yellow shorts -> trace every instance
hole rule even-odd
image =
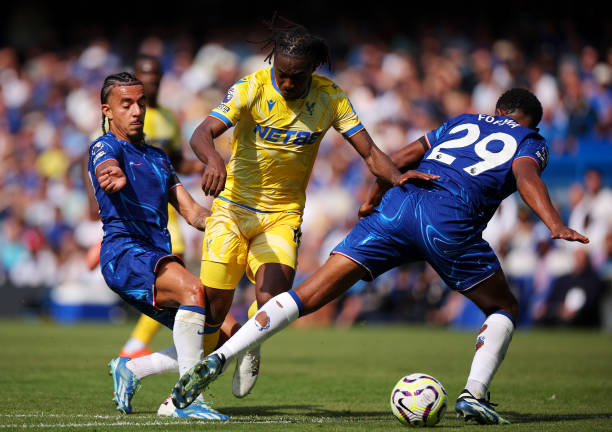
[[[182,255],[185,251],[185,247],[182,233],[180,227],[178,217],[178,213],[173,206],[169,204],[168,207],[168,221],[167,228],[171,236],[172,252],[174,254]]]
[[[262,213],[216,198],[212,207],[212,215],[207,219],[204,239],[200,277],[203,284],[209,287],[219,289],[234,289],[242,277],[245,271],[250,280],[254,282],[254,276],[261,265],[268,263],[280,263],[296,269],[297,263],[297,252],[301,235],[300,226],[303,218],[300,213],[284,212]]]

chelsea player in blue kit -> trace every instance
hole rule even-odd
[[[420,260],[429,262],[450,288],[460,292],[473,301],[487,316],[477,337],[476,350],[465,388],[458,398],[455,408],[459,415],[482,424],[507,424],[485,397],[490,383],[508,348],[518,316],[518,304],[509,288],[497,257],[480,235],[502,200],[518,189],[523,199],[550,229],[552,238],[587,243],[588,239],[565,225],[554,208],[540,174],[547,164],[547,144],[536,128],[542,116],[542,107],[536,97],[527,90],[513,89],[503,94],[497,102],[495,115],[464,114],[452,119],[401,150],[391,158],[401,172],[416,168],[432,176],[431,180],[419,179],[391,188],[377,181],[368,200],[360,209],[361,220],[333,251],[327,262],[299,287],[273,298],[226,343],[183,375],[173,390],[173,401],[177,407],[185,407],[221,372],[223,364],[251,345],[260,343],[301,316],[313,312],[339,296],[361,279],[371,280],[388,270],[404,263]]]
[[[171,253],[171,239],[167,229],[168,215],[168,203],[172,204],[190,225],[202,230],[210,211],[197,204],[181,184],[165,152],[145,143],[143,130],[146,107],[143,83],[126,72],[106,77],[101,92],[103,131],[108,120],[109,131],[90,144],[88,169],[104,226],[104,234],[100,255],[100,266],[107,285],[129,304],[172,330],[174,346],[152,355],[170,371],[178,369],[181,374],[198,362],[203,356],[202,342],[205,318],[205,299],[203,287],[198,277],[186,270],[181,259]],[[120,411],[126,414],[132,412],[131,399],[140,387],[140,379],[152,373],[146,371],[134,372],[128,357],[119,357],[111,361],[110,368],[114,383],[114,401]],[[201,400],[188,410],[172,410],[158,414],[179,417],[194,417],[219,420],[227,417],[211,409]]]

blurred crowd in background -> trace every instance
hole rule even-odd
[[[578,246],[550,240],[550,232],[515,195],[505,200],[484,234],[499,257],[521,305],[521,324],[602,326],[602,321],[612,319],[604,312],[612,278],[612,46],[592,45],[577,34],[552,27],[535,46],[513,39],[486,37],[486,27],[477,35],[432,28],[418,30],[413,36],[378,41],[359,36],[358,29],[324,34],[332,50],[333,69],[317,71],[333,78],[346,92],[365,126],[383,151],[391,153],[437,127],[447,119],[465,112],[492,113],[497,99],[504,90],[517,86],[530,88],[541,100],[545,113],[540,128],[550,145],[549,177],[544,173],[554,200],[569,226],[591,237],[589,246]],[[0,314],[27,314],[62,319],[61,305],[110,305],[108,318],[121,317],[118,300],[106,286],[98,270],[90,271],[85,264],[85,253],[102,235],[96,204],[87,195],[84,165],[90,141],[100,134],[100,88],[105,75],[131,69],[135,52],[159,56],[164,70],[159,101],[175,113],[180,122],[186,159],[195,158],[187,143],[193,131],[234,82],[268,64],[263,62],[268,52],[245,40],[244,34],[222,33],[207,41],[184,34],[174,37],[147,36],[139,39],[129,54],[119,41],[99,36],[59,49],[25,51],[9,46],[0,47],[0,290],[4,299]],[[396,269],[370,283],[358,283],[345,297],[305,320],[302,325],[350,325],[355,322],[422,322],[463,326],[478,325],[482,318],[460,295],[450,292],[429,265],[415,264]],[[331,250],[357,221],[357,211],[373,181],[359,156],[335,131],[330,131],[322,142],[308,189],[296,284],[322,264]],[[198,274],[202,235],[183,223],[188,267]],[[254,294],[250,282],[242,280],[235,297],[234,314],[243,319]],[[180,178],[195,198],[208,206],[211,202],[200,192],[198,174]],[[217,140],[217,147],[226,158],[230,156],[229,132]]]

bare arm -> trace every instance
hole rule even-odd
[[[553,206],[551,201],[545,183],[541,180],[539,167],[533,160],[526,158],[521,158],[514,161],[512,168],[516,180],[517,188],[524,201],[538,216],[551,231],[551,238],[556,239],[564,239],[570,241],[577,241],[581,243],[588,243],[589,239],[577,232],[566,226]]]
[[[199,205],[182,185],[179,185],[170,190],[169,197],[169,201],[190,225],[201,231],[205,231],[205,224],[207,217],[211,215],[211,211]]]
[[[425,153],[425,149],[421,140],[417,140],[399,150],[390,157],[391,161],[398,170],[407,174],[416,173],[419,171],[410,171],[417,167]],[[376,182],[372,187],[367,201],[359,208],[359,216],[362,217],[369,215],[380,202],[384,193],[393,185],[381,181],[378,178]],[[427,180],[439,178],[439,176],[429,176]]]
[[[384,184],[388,184],[390,187],[399,183],[401,174],[392,162],[390,158],[378,148],[366,130],[362,129],[361,131],[346,139],[357,151],[364,160],[371,173],[380,181]]]
[[[95,174],[99,184],[103,191],[110,194],[120,190],[127,184],[127,180],[117,161],[113,160],[109,160],[102,163],[96,168]]]
[[[189,160],[184,157],[181,149],[177,149],[168,154],[171,164],[175,167],[177,174],[193,174],[197,173],[200,174],[203,172],[204,166],[202,162],[198,160]]]
[[[202,189],[205,195],[209,195],[218,196],[220,192],[224,189],[225,181],[227,175],[223,159],[216,150],[214,144],[214,139],[227,130],[227,126],[221,121],[209,116],[197,127],[192,136],[190,141],[190,145],[199,160],[205,164],[204,172],[202,176]]]
[[[419,164],[426,152],[426,148],[424,144],[426,138],[422,137],[421,138],[400,149],[391,156],[391,159],[395,166],[402,172],[412,169],[415,169]]]

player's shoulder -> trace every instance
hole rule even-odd
[[[261,91],[271,84],[271,68],[264,68],[242,77],[231,86],[226,93],[223,102],[223,104],[227,103],[233,99],[235,95],[240,94],[255,93]]]
[[[260,87],[267,84],[271,83],[271,73],[272,68],[268,67],[256,71],[243,77],[236,81],[232,87],[236,89],[241,89],[249,87]]]
[[[330,78],[326,76],[315,73],[312,73],[312,79],[311,88],[316,88],[323,92],[328,94],[332,96],[345,96],[343,91],[338,84],[337,84]]]
[[[479,114],[465,113],[464,113],[447,120],[446,123],[450,124],[467,123],[477,123],[478,121]]]
[[[106,146],[110,146],[112,149],[118,145],[119,141],[111,132],[107,132],[107,133],[98,137],[91,142],[89,146],[90,153],[93,154],[102,149]]]

